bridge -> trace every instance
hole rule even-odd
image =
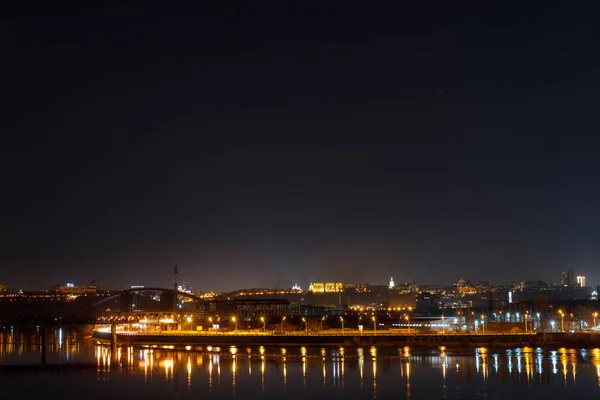
[[[95,295],[83,295],[68,301],[32,301],[25,296],[0,300],[0,326],[43,326],[139,323],[150,320],[168,323],[180,323],[185,315],[192,315],[196,314],[203,300],[195,295],[163,288],[136,288],[117,291],[100,299]]]

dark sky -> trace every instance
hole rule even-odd
[[[164,5],[101,5],[87,9],[60,2],[42,2],[5,15],[0,25],[2,61],[2,133],[0,137],[0,280],[14,287],[44,286],[71,281],[82,284],[98,278],[107,288],[138,284],[170,287],[173,265],[179,264],[181,280],[190,281],[195,289],[231,290],[238,287],[307,285],[310,279],[381,283],[389,280],[447,284],[460,278],[504,283],[529,279],[558,280],[559,273],[570,268],[588,275],[588,283],[597,283],[600,258],[600,134],[598,119],[600,84],[599,9],[590,2],[484,2],[475,8],[459,8],[459,2],[429,2],[421,7],[400,2],[393,8],[377,8],[370,2],[248,2],[252,6],[204,0],[194,9],[170,9]]]

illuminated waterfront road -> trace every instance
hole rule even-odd
[[[561,344],[568,338],[564,333],[542,334],[520,333],[516,334],[500,333],[473,334],[463,333],[443,334],[427,333],[416,333],[406,334],[388,331],[338,332],[292,332],[283,334],[279,333],[238,331],[234,332],[163,331],[154,333],[130,332],[119,332],[116,336],[117,342],[122,343],[192,345],[196,344],[215,345],[219,344],[224,345],[288,345],[292,346],[313,345],[343,345],[347,346],[360,345],[402,345],[406,344],[431,346],[444,345],[471,346],[513,346],[517,345],[538,346],[553,344]],[[93,337],[103,340],[111,340],[111,332],[95,332]]]

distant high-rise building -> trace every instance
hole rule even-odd
[[[395,287],[395,283],[393,277],[391,277],[390,280],[389,285],[389,289],[394,289]]]
[[[560,279],[560,285],[564,287],[569,285],[569,280],[568,275],[564,272],[562,272]]]
[[[586,277],[582,275],[578,275],[576,278],[577,286],[582,288],[586,287]]]
[[[575,278],[575,274],[573,270],[571,268],[567,273],[568,281],[568,285],[573,286],[576,282]]]

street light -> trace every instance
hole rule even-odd
[[[481,316],[482,332],[484,335],[485,333],[485,315],[482,314]]]
[[[239,330],[238,329],[237,320],[235,316],[232,317],[232,322],[236,323],[235,324],[235,331]]]
[[[374,332],[376,335],[377,331],[376,322],[376,318],[374,315],[372,318],[374,328]]]
[[[408,333],[410,336],[410,329],[409,316],[407,315],[405,315],[405,320],[407,321]]]
[[[598,313],[596,312],[593,313],[593,319],[594,321],[593,328],[597,327],[596,326],[596,319],[598,315]]]
[[[286,316],[283,316],[281,322],[281,330],[283,334],[284,328],[284,321],[286,320]]]
[[[573,313],[570,314],[571,320],[571,329],[572,331],[575,330],[575,326],[574,317]]]
[[[305,324],[305,330],[306,334],[308,334],[307,319],[303,317],[302,320]]]
[[[562,310],[558,310],[559,313],[561,317],[561,331],[564,332],[564,312],[563,314]]]
[[[187,319],[186,319],[189,324],[189,328],[191,331],[191,326],[192,318],[191,316],[188,316]]]
[[[340,316],[341,325],[342,329],[342,336],[344,333],[344,320],[342,316]]]
[[[263,322],[263,332],[267,331],[266,330],[266,322],[264,317],[260,317],[261,322]]]

